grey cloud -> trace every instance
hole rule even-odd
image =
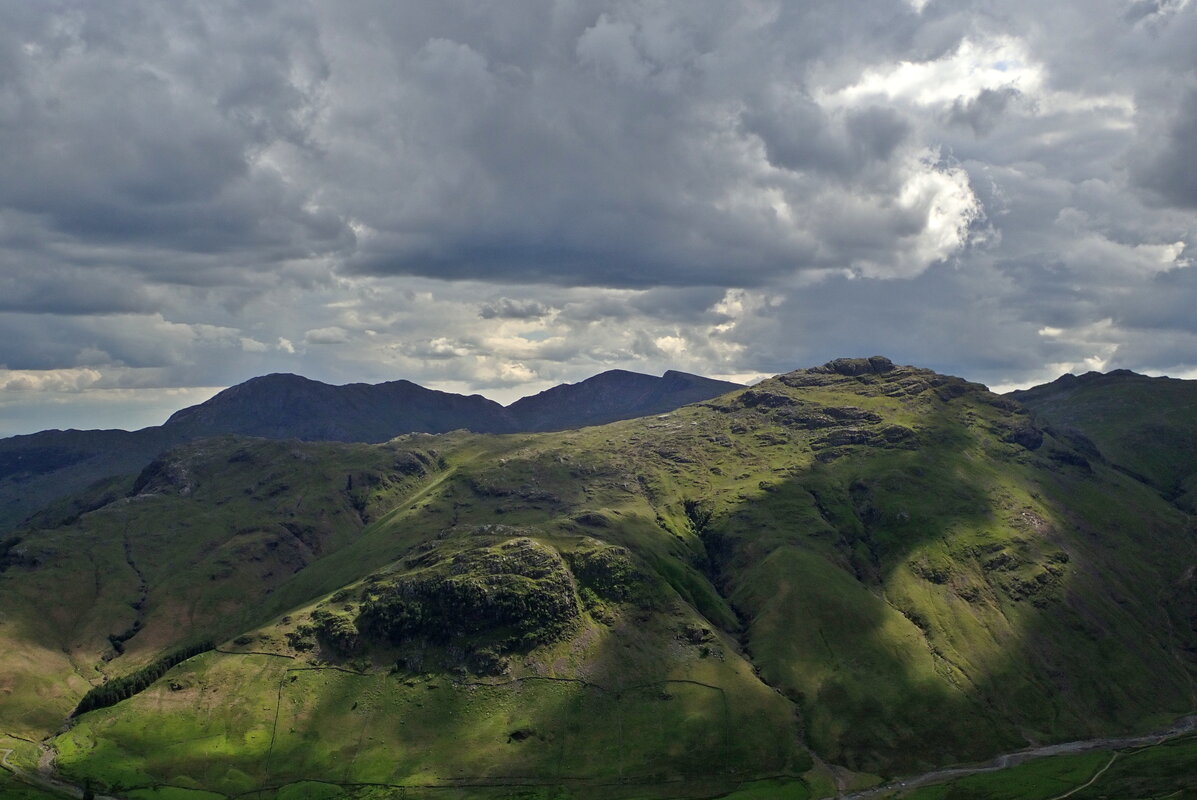
[[[1128,23],[1136,24],[1156,16],[1172,13],[1183,9],[1186,4],[1184,0],[1134,0],[1126,10],[1123,17]]]
[[[1191,332],[1171,331],[1164,333],[1134,331],[1120,342],[1118,349],[1107,369],[1127,368],[1139,371],[1163,371],[1174,375],[1178,372],[1187,372],[1197,369],[1197,334]]]
[[[877,106],[851,111],[847,116],[845,127],[858,154],[866,159],[882,161],[888,160],[894,152],[907,138],[911,131],[911,126],[893,109]]]
[[[1141,291],[1126,299],[1115,308],[1111,309],[1112,315],[1118,322],[1128,327],[1158,334],[1162,331],[1181,331],[1197,335],[1197,315],[1193,314],[1194,302],[1197,297],[1197,268],[1190,267],[1166,272],[1156,276],[1144,286]]]
[[[561,318],[568,322],[585,324],[602,320],[623,320],[642,315],[664,322],[681,322],[718,321],[709,309],[722,298],[724,292],[719,287],[661,287],[629,293],[596,293],[584,299],[575,299],[565,302],[561,309]]]
[[[948,123],[956,125],[966,125],[978,136],[988,135],[994,128],[1010,103],[1021,96],[1021,92],[1012,87],[1004,87],[1000,89],[983,89],[976,97],[968,99],[958,98],[954,101],[947,115]]]
[[[21,120],[4,134],[5,171],[17,177],[0,189],[0,206],[43,218],[47,233],[86,242],[94,258],[105,248],[155,248],[158,258],[136,264],[149,279],[198,285],[236,280],[228,273],[321,258],[347,273],[595,286],[720,285],[755,285],[807,268],[821,269],[856,258],[839,237],[824,237],[816,226],[795,232],[776,218],[774,194],[797,206],[841,202],[853,192],[890,193],[896,179],[889,168],[841,187],[834,176],[859,173],[859,163],[887,163],[911,131],[894,109],[862,107],[828,120],[823,112],[776,101],[815,64],[857,67],[910,46],[918,17],[901,3],[859,3],[831,9],[733,9],[720,4],[647,6],[636,4],[519,5],[480,11],[469,6],[370,5],[341,8],[268,4],[247,18],[230,8],[163,8],[125,0],[102,9],[82,2],[39,13],[14,9],[19,31],[3,48],[13,73],[13,102],[0,105],[0,115]],[[762,175],[739,119],[749,120],[787,176]],[[745,97],[773,98],[743,117],[738,108]],[[835,49],[817,28],[829,25],[843,33]],[[794,135],[793,123],[808,118],[813,136]]]
[[[122,244],[159,248],[158,262],[147,270],[153,277],[171,279],[171,260],[177,253],[226,254],[257,248],[277,260],[340,247],[351,239],[337,217],[309,209],[309,196],[288,185],[265,150],[300,145],[323,72],[314,47],[314,31],[277,10],[262,6],[252,20],[223,15],[212,9],[151,7],[120,1],[103,7],[70,3],[36,13],[6,4],[5,19],[17,21],[2,44],[10,71],[0,102],[0,167],[7,177],[0,189],[0,210],[40,216],[50,235],[86,242],[91,250]]]
[[[1163,140],[1163,146],[1146,166],[1141,168],[1138,176],[1140,184],[1156,192],[1168,203],[1185,208],[1197,208],[1197,90],[1190,90],[1183,98]]]
[[[543,317],[550,313],[550,308],[544,304],[534,300],[518,300],[505,297],[501,297],[494,301],[483,303],[479,308],[479,316],[484,319],[535,319]]]
[[[410,174],[422,200],[418,208],[376,202],[389,187],[361,186],[347,205],[378,232],[346,262],[358,274],[402,274],[584,285],[724,284],[734,268],[738,283],[753,284],[790,272],[850,258],[833,242],[820,242],[817,230],[804,237],[781,236],[771,203],[755,195],[778,190],[804,206],[834,186],[787,186],[752,175],[762,167],[744,160],[752,143],[735,124],[742,98],[772,84],[787,85],[824,46],[798,58],[768,25],[757,29],[710,6],[680,18],[671,6],[649,7],[629,4],[610,14],[578,11],[568,26],[545,32],[554,49],[536,42],[517,63],[506,62],[508,50],[471,26],[419,43],[408,31],[389,56],[416,68],[392,74],[406,100],[404,119],[376,119],[393,144],[380,176]],[[861,110],[831,124],[811,155],[784,155],[801,144],[782,139],[789,118],[773,118],[785,110],[761,106],[747,118],[783,155],[775,159],[792,172],[850,170],[853,157],[887,160],[906,133],[897,114],[883,109]],[[338,172],[359,172],[348,153],[333,153]],[[729,194],[743,195],[747,204],[726,205]],[[885,177],[873,191],[891,188]]]
[[[219,347],[222,341],[232,342],[232,332],[208,327],[195,327],[165,322],[161,317],[113,315],[98,317],[40,314],[36,315],[0,313],[0,363],[11,369],[44,369],[95,365],[95,353],[102,353],[111,364],[136,368],[168,367],[187,359],[190,351],[206,346]]]
[[[914,279],[897,283],[872,280],[832,279],[790,296],[784,304],[756,322],[757,329],[746,329],[742,335],[770,342],[754,366],[762,371],[776,372],[819,363],[841,355],[885,354],[899,363],[934,364],[938,370],[989,383],[1000,383],[1048,361],[1065,361],[1079,350],[1062,351],[1058,344],[1038,334],[1041,324],[1023,317],[1015,304],[1003,302],[1000,276],[991,273],[967,275],[939,266]]]
[[[400,349],[407,355],[416,358],[437,361],[456,359],[469,355],[477,349],[472,343],[444,337],[439,337],[430,340],[414,342],[403,345]]]
[[[0,249],[0,312],[24,312],[63,315],[82,315],[128,313],[149,313],[161,307],[158,293],[129,276],[107,271],[48,264],[41,260],[31,268],[29,255],[6,257]]]
[[[843,177],[855,176],[875,162],[888,160],[910,132],[910,126],[894,109],[875,106],[853,110],[840,119],[834,119],[810,98],[789,96],[748,110],[742,118],[746,131],[760,137],[772,165],[793,171],[827,172]]]

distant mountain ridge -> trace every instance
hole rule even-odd
[[[467,396],[429,389],[404,379],[377,384],[354,383],[336,386],[292,374],[278,373],[255,378],[227,389],[204,402],[181,410],[172,415],[162,427],[184,431],[188,438],[233,434],[278,438],[376,443],[407,432],[439,433],[462,428],[482,433],[504,433],[518,430],[512,418],[501,405],[480,395]]]
[[[207,401],[175,412],[164,424],[135,431],[56,430],[0,439],[0,531],[12,528],[38,510],[107,478],[140,470],[162,451],[189,441],[232,433],[274,439],[378,443],[406,433],[417,432],[437,434],[464,428],[477,433],[510,433],[562,430],[661,413],[738,389],[741,385],[670,370],[660,377],[613,369],[575,384],[565,384],[505,406],[479,395],[467,396],[425,388],[405,379],[377,384],[354,383],[336,386],[292,374],[278,373],[258,377],[221,391]]]
[[[1090,372],[1080,375],[1067,374],[1051,382],[1007,395],[1032,410],[1047,424],[1066,434],[1080,434],[1108,461],[1159,491],[1167,499],[1190,513],[1197,512],[1197,472],[1192,457],[1197,450],[1197,381],[1147,376],[1120,368],[1108,373]]]
[[[743,387],[742,385],[671,370],[664,373],[660,378],[622,370],[610,370],[576,384],[563,384],[516,401],[506,408],[520,430],[543,432],[597,425],[625,419],[667,412],[684,405],[709,399]]]

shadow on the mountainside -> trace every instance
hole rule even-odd
[[[715,582],[745,621],[744,641],[763,678],[800,705],[810,746],[830,761],[863,771],[895,775],[931,765],[971,760],[1034,742],[1101,735],[1141,725],[1155,714],[1191,711],[1194,643],[1192,584],[1174,584],[1197,556],[1182,516],[1120,474],[1003,442],[985,443],[947,411],[924,418],[918,449],[854,446],[823,450],[810,468],[787,471],[711,519],[704,534]],[[1068,446],[1049,441],[1057,454]]]

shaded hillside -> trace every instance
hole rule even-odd
[[[1105,458],[1150,484],[1188,511],[1197,511],[1197,381],[1147,377],[1124,369],[1105,374],[1090,372],[1080,376],[1066,375],[1053,382],[1008,395],[1034,410],[1047,424],[1065,433],[1077,432],[1092,442]]]
[[[58,506],[59,518],[70,517],[96,503],[103,502],[109,489],[104,479],[137,472],[159,453],[181,441],[168,431],[155,427],[132,432],[117,430],[56,430],[0,439],[0,534],[15,527],[34,513],[49,506]],[[90,489],[86,497],[77,496]]]
[[[12,529],[43,508],[63,519],[75,515],[104,497],[108,487],[99,485],[82,498],[65,499],[112,477],[137,472],[167,447],[211,436],[237,434],[268,438],[376,443],[410,432],[440,433],[458,429],[494,433],[572,428],[665,411],[739,388],[736,384],[670,371],[660,378],[616,369],[575,385],[560,386],[506,408],[479,395],[465,396],[427,389],[407,381],[335,386],[288,374],[274,374],[254,379],[222,391],[208,401],[176,412],[164,425],[135,431],[50,431],[0,440],[0,531]]]
[[[611,370],[575,384],[564,384],[516,401],[507,408],[519,430],[532,431],[566,430],[666,412],[687,404],[709,399],[743,387],[737,384],[670,370],[660,378],[622,370]]]
[[[175,449],[125,485],[122,499],[0,547],[0,716],[9,732],[36,738],[54,732],[91,686],[132,673],[181,648],[211,639],[218,649],[182,662],[132,698],[86,713],[55,740],[62,770],[102,786],[146,787],[161,783],[232,794],[267,788],[259,797],[300,796],[304,781],[376,785],[377,795],[486,796],[512,784],[579,797],[709,797],[766,776],[790,775],[797,798],[829,791],[827,762],[858,773],[896,775],[1045,742],[1121,733],[1197,707],[1197,547],[1191,520],[1148,488],[1037,425],[1019,405],[964,381],[874,358],[839,360],[669,413],[574,431],[496,437],[459,432],[366,445],[216,438]]]

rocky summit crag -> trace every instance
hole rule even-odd
[[[1145,728],[1197,708],[1197,548],[1192,517],[1113,458],[981,385],[876,358],[841,359],[660,414],[577,430],[497,436],[465,432],[405,436],[375,445],[222,436],[182,445],[90,501],[77,518],[22,531],[0,543],[0,716],[6,733],[47,740],[66,779],[138,797],[157,797],[168,786],[180,797],[594,797],[831,796],[840,788],[1045,743],[1105,736]]]

